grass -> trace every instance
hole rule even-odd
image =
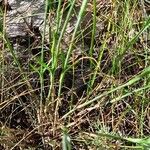
[[[101,1],[92,0],[74,1],[55,1],[45,0],[44,21],[42,25],[42,30],[38,30],[38,35],[32,26],[30,30],[34,33],[32,36],[28,34],[27,46],[23,44],[21,50],[15,47],[15,44],[21,45],[21,42],[17,43],[12,39],[7,32],[6,14],[8,13],[6,5],[1,8],[0,21],[4,24],[0,26],[1,51],[0,56],[0,70],[1,74],[0,81],[0,123],[1,127],[0,134],[0,147],[4,149],[60,149],[66,150],[77,149],[139,149],[148,150],[150,146],[150,111],[149,92],[150,88],[149,81],[150,77],[149,54],[149,38],[150,18],[147,9],[136,0]],[[39,47],[33,46],[37,39]],[[20,40],[25,41],[25,37],[19,37]],[[38,15],[33,13],[30,17]],[[26,19],[26,17],[21,16],[21,19]]]

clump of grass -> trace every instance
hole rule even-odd
[[[150,70],[149,63],[149,48],[147,43],[146,47],[141,39],[150,26],[150,18],[142,18],[142,9],[136,0],[132,1],[128,0],[124,1],[90,1],[84,0],[80,2],[74,0],[70,1],[53,1],[45,0],[45,7],[43,29],[41,36],[40,52],[32,55],[27,63],[28,67],[28,72],[25,68],[25,64],[21,62],[13,46],[5,31],[6,27],[5,21],[6,15],[6,7],[3,13],[3,27],[1,27],[0,33],[3,43],[1,67],[2,75],[1,73],[0,98],[1,96],[0,110],[2,114],[1,126],[7,126],[8,130],[12,128],[18,132],[17,128],[23,131],[22,138],[15,141],[13,145],[9,146],[9,150],[17,146],[23,147],[21,143],[26,143],[27,147],[38,147],[43,149],[48,147],[69,150],[76,147],[76,149],[92,149],[96,148],[111,149],[131,148],[134,149],[138,148],[145,149],[149,149],[149,138],[146,137],[150,133],[148,120],[149,114],[149,88],[150,90],[149,79]],[[11,66],[17,70],[17,80],[16,78],[10,82],[10,71],[15,74],[12,70],[5,70],[7,61],[3,55],[9,51],[13,59],[14,66]],[[67,40],[65,39],[69,24],[73,19],[71,18],[75,18],[75,24]],[[36,134],[41,142],[36,143]],[[47,50],[45,43],[48,39],[49,41]],[[34,138],[28,143],[30,136]],[[98,38],[95,36],[100,29]],[[32,53],[32,47],[27,49]],[[48,33],[49,35],[47,40],[45,35]],[[29,144],[32,140],[35,145]],[[20,121],[20,115],[24,118]],[[83,22],[88,19],[90,22]],[[87,18],[89,13],[91,18]],[[141,18],[136,21],[136,17]],[[5,147],[7,143],[2,143]],[[49,31],[46,30],[48,25]],[[139,10],[139,14],[135,13]],[[87,35],[89,36],[87,41]]]

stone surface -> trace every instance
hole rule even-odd
[[[27,33],[28,35],[29,27],[33,26],[34,27],[39,27],[42,23],[44,19],[44,0],[8,0],[8,3],[11,8],[11,10],[9,11],[7,11],[6,23],[7,27],[6,30],[8,37],[10,37],[25,36]]]

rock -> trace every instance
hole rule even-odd
[[[39,27],[42,23],[44,19],[44,0],[8,0],[8,3],[11,9],[10,11],[7,11],[6,22],[6,32],[9,38],[10,37],[24,36],[30,33],[31,35],[30,31],[29,31],[32,26],[35,27]]]

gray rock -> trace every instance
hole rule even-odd
[[[29,31],[29,27],[31,26],[35,27],[39,27],[42,23],[44,19],[44,0],[8,0],[8,2],[12,10],[11,10],[7,12],[6,21],[6,32],[9,38],[10,37],[25,36]]]

